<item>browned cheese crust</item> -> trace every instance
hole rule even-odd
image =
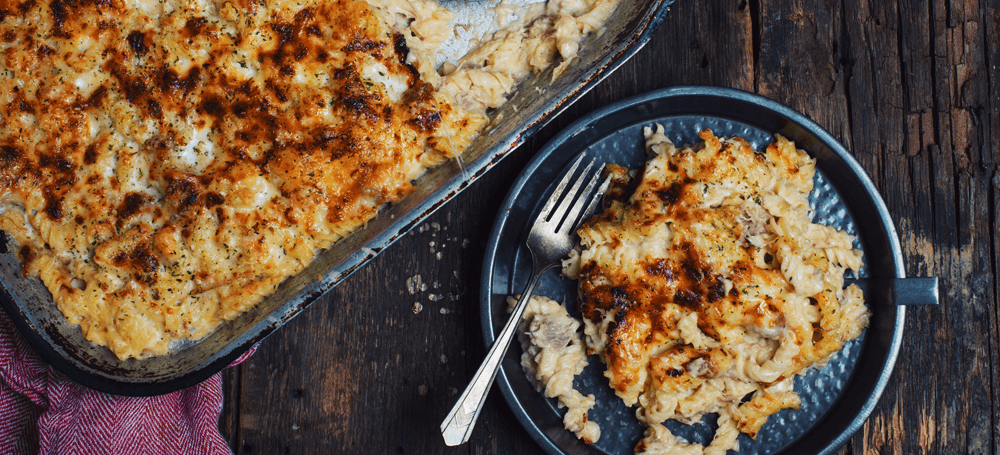
[[[106,345],[121,359],[166,353],[172,340],[204,336],[221,322],[240,314],[310,262],[315,253],[373,218],[380,206],[412,192],[411,181],[425,169],[462,151],[483,123],[482,116],[458,112],[406,63],[406,40],[378,19],[365,1],[259,2],[238,0],[195,3],[106,0],[5,1],[0,7],[0,36],[3,40],[0,81],[0,226],[18,240],[24,275],[39,275],[63,313],[94,343]]]

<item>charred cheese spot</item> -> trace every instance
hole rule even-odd
[[[198,205],[201,189],[196,179],[190,176],[176,175],[167,178],[166,196],[173,204],[177,213],[184,215],[189,214],[192,210],[196,210]]]
[[[431,132],[438,128],[441,122],[441,113],[438,111],[424,111],[419,114],[409,122],[418,130],[424,132]]]
[[[198,35],[202,33],[203,29],[208,21],[203,17],[195,17],[187,20],[184,27],[182,32],[182,36],[187,38],[191,38]]]
[[[156,255],[148,242],[144,241],[135,245],[127,251],[121,251],[112,258],[112,263],[117,266],[133,270],[135,279],[148,285],[156,281],[160,263]]]
[[[24,152],[20,149],[16,147],[8,145],[4,145],[0,147],[0,185],[4,188],[8,188],[14,185],[19,181],[27,162]]]
[[[52,221],[60,221],[64,214],[63,207],[64,198],[58,189],[46,188],[44,192],[46,202],[43,210],[49,217]]]
[[[671,264],[664,259],[659,259],[652,261],[652,263],[645,266],[646,273],[650,275],[662,277],[670,281],[676,280],[676,273],[674,269],[668,265]]]
[[[199,112],[200,112],[213,118],[217,124],[221,124],[224,120],[226,115],[228,114],[225,101],[220,96],[212,95],[204,96],[199,106]]]
[[[26,245],[22,245],[18,252],[18,255],[21,262],[22,272],[25,276],[31,275],[31,271],[35,258],[35,252],[30,246]]]
[[[209,192],[206,196],[206,207],[212,207],[223,204],[225,202],[225,198],[221,195],[217,193],[213,192]]]
[[[99,107],[104,100],[107,94],[107,87],[101,86],[94,91],[90,96],[74,105],[75,109],[83,111],[93,108]]]
[[[666,204],[670,205],[675,203],[680,199],[685,187],[692,181],[688,178],[687,181],[678,181],[673,183],[668,187],[666,189],[656,190],[657,197]]]
[[[148,45],[145,43],[146,39],[145,34],[139,31],[133,31],[129,33],[126,39],[130,47],[135,54],[146,54],[149,50]]]
[[[118,215],[117,226],[120,230],[128,220],[135,216],[146,202],[146,198],[143,194],[132,192],[127,194],[117,209],[117,217]]]

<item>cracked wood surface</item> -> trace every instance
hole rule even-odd
[[[1000,236],[995,227],[1000,199],[1000,25],[1000,1],[764,0],[678,1],[651,42],[632,59],[441,210],[260,345],[251,360],[225,372],[226,403],[220,426],[237,454],[390,453],[542,453],[494,389],[469,444],[456,448],[444,447],[437,427],[484,355],[477,299],[482,257],[495,214],[513,179],[542,145],[570,122],[608,103],[652,89],[688,84],[718,85],[752,91],[784,103],[814,119],[849,148],[877,185],[897,226],[908,276],[939,276],[942,302],[938,308],[908,308],[903,346],[888,388],[866,424],[838,454],[1000,454],[997,275]]]

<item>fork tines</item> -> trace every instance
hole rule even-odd
[[[544,220],[547,225],[555,224],[553,231],[568,233],[575,229],[579,223],[592,214],[610,183],[609,175],[594,194],[594,189],[600,179],[603,166],[595,166],[596,158],[592,158],[580,174],[576,177],[576,171],[586,155],[582,153],[573,163],[569,170],[558,184],[539,215],[539,220]],[[587,183],[582,193],[579,191],[586,179]],[[565,190],[572,180],[573,184],[569,191]]]

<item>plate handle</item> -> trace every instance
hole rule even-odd
[[[938,277],[911,277],[894,279],[875,278],[845,279],[845,284],[858,284],[866,292],[872,286],[880,287],[887,286],[890,291],[889,299],[892,304],[910,306],[939,305],[939,298]]]

